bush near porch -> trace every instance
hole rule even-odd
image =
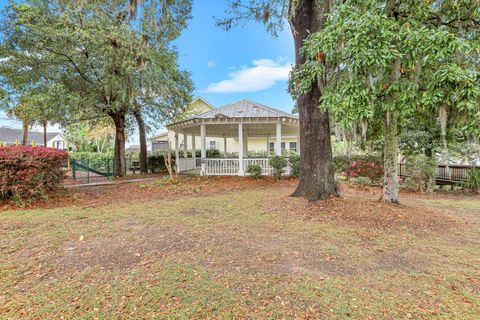
[[[1,195],[4,200],[12,199],[17,202],[30,202],[38,198],[43,198],[47,197],[48,192],[54,191],[58,189],[63,179],[65,174],[62,168],[64,162],[67,158],[67,154],[63,151],[51,148],[18,146],[0,147],[0,169]]]

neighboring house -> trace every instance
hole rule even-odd
[[[140,145],[129,145],[125,150],[126,153],[139,153],[140,151]]]
[[[23,134],[23,129],[17,129],[4,127],[0,127],[0,146],[6,146],[18,144],[22,144]],[[67,150],[68,141],[62,133],[54,132],[55,133],[49,132],[47,135],[47,147],[63,150]],[[44,146],[44,136],[43,132],[33,131],[29,131],[27,145]]]
[[[297,116],[248,100],[240,100],[215,109],[203,99],[197,98],[192,103],[190,113],[198,106],[198,112],[176,121],[167,126],[169,131],[151,138],[153,151],[169,148],[175,151],[176,167],[177,172],[199,169],[201,175],[245,175],[247,168],[251,165],[257,165],[261,167],[263,174],[271,174],[273,169],[269,163],[269,157],[273,155],[288,155],[293,152],[299,153],[299,120]],[[201,150],[199,158],[194,152],[189,157],[187,150]],[[220,150],[220,155],[207,153],[208,149]],[[183,149],[183,157],[178,153]],[[289,167],[285,171],[289,173]]]
[[[175,149],[174,142],[175,133],[172,131],[166,131],[150,138],[151,144],[151,148],[152,152],[157,152],[165,150],[169,148],[173,150]],[[198,97],[192,101],[180,119],[186,118],[206,112],[214,109],[214,107],[204,99],[202,97]],[[215,143],[218,143],[220,139],[212,139],[212,146],[216,146]],[[181,143],[183,147],[183,138]]]
[[[188,108],[188,116],[176,122],[180,122],[199,117],[207,117],[215,113],[214,117],[232,117],[232,114],[227,115],[226,112],[233,113],[233,116],[238,116],[237,111],[238,108],[249,108],[253,107],[253,115],[260,115],[256,108],[263,110],[263,116],[272,117],[284,116],[296,118],[296,116],[258,103],[246,100],[241,100],[215,109],[212,105],[202,98],[198,97],[192,102]],[[271,127],[271,132],[265,132],[260,136],[249,136],[245,137],[245,141],[246,147],[244,151],[247,154],[275,154],[275,139],[276,135],[275,128]],[[239,148],[238,137],[229,137],[226,133],[220,138],[217,134],[209,136],[207,132],[206,143],[206,150],[218,150],[224,155],[234,155],[238,156]],[[150,138],[152,151],[156,152],[168,149],[175,151],[175,133],[173,129]],[[288,134],[283,134],[281,140],[281,149],[282,154],[286,154],[299,151],[298,138],[298,134],[295,132]],[[180,150],[184,150],[185,136],[179,131],[178,137]],[[201,138],[199,134],[195,136],[195,149],[200,151],[201,142]],[[192,135],[187,136],[187,141],[188,149],[191,150],[193,145]]]

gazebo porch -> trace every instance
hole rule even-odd
[[[269,164],[269,157],[248,157],[249,139],[264,139],[267,153],[269,144],[274,142],[274,155],[282,155],[282,137],[295,137],[298,153],[299,147],[299,140],[298,119],[284,117],[266,118],[238,118],[216,117],[205,119],[195,119],[170,125],[169,129],[175,132],[174,142],[177,173],[200,169],[200,175],[207,176],[215,175],[244,176],[249,165],[259,165],[262,169],[262,175],[272,175],[273,169]],[[225,157],[207,158],[207,137],[224,138],[224,154],[234,151],[239,157]],[[200,147],[201,153],[200,158],[196,158],[196,152],[192,152],[189,158],[188,149],[196,150],[195,140],[196,136],[200,136]],[[235,139],[236,150],[227,150],[227,139]],[[180,157],[179,134],[183,134],[183,157]],[[187,136],[191,136],[191,145],[188,145]],[[286,168],[286,175],[290,169]]]

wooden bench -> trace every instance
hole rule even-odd
[[[129,169],[129,170],[133,172],[134,176],[135,175],[135,171],[140,170],[140,162],[138,161],[132,161],[130,166]]]

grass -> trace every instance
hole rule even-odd
[[[379,204],[367,192],[359,199],[357,191],[326,203],[310,204],[301,199],[288,198],[291,188],[281,184],[258,188],[245,188],[234,192],[181,195],[166,199],[159,198],[153,190],[170,186],[140,186],[133,184],[128,188],[147,189],[152,193],[151,199],[127,200],[116,203],[73,206],[62,208],[9,211],[0,213],[0,314],[7,319],[73,318],[78,319],[143,319],[150,318],[173,319],[237,318],[274,319],[280,318],[381,319],[477,319],[480,312],[480,238],[478,198],[457,195],[448,202],[440,197],[425,198],[414,195],[405,196],[405,205],[395,207]]]

